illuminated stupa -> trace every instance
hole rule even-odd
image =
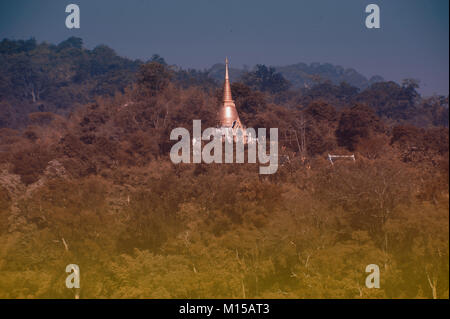
[[[232,134],[232,139],[237,140],[239,136],[241,136],[243,143],[246,144],[253,139],[247,136],[246,128],[242,125],[234,102],[232,98],[229,76],[228,62],[228,58],[226,58],[225,78],[224,89],[223,102],[222,106],[219,111],[218,116],[218,125],[224,136],[230,136],[226,133],[231,130]]]
[[[232,98],[231,89],[229,78],[228,63],[228,59],[226,58],[225,80],[224,87],[223,104],[219,112],[219,123],[221,127],[227,128],[231,128],[234,130],[239,128],[244,129],[240,121],[235,104]]]

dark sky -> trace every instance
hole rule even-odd
[[[39,41],[57,43],[71,36],[82,37],[87,47],[92,48],[99,44],[106,44],[124,56],[146,60],[154,53],[162,55],[169,64],[176,64],[186,68],[206,68],[215,63],[222,62],[227,54],[235,67],[252,66],[258,63],[270,65],[284,65],[302,62],[327,62],[353,68],[368,77],[378,74],[387,79],[400,82],[403,78],[416,78],[421,80],[422,92],[427,95],[435,93],[448,95],[449,79],[449,0],[283,0],[129,0],[125,1],[111,0],[39,0],[0,0],[0,38],[26,39],[34,36]],[[65,27],[65,7],[70,3],[79,4],[81,11],[81,30],[70,30]],[[366,14],[363,9],[370,3],[379,4],[381,11],[381,29],[366,29],[364,22]]]

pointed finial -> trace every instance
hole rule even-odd
[[[228,64],[229,63],[228,60],[227,56],[225,60],[226,66],[225,75],[225,79],[226,81],[229,80],[229,77]]]
[[[225,63],[226,61],[225,74],[224,93],[224,101],[232,101],[231,90],[229,79],[228,60],[228,59],[226,56]]]

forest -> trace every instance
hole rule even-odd
[[[376,78],[363,88],[344,82],[336,83],[322,75],[312,77],[310,86],[298,86],[272,66],[260,65],[241,73],[232,83],[232,94],[242,122],[252,128],[278,128],[281,165],[274,175],[258,175],[259,164],[173,164],[170,160],[170,131],[177,126],[191,129],[193,119],[200,119],[205,127],[215,127],[223,93],[222,82],[215,79],[208,70],[185,69],[168,63],[156,53],[148,61],[132,60],[118,56],[112,48],[102,45],[91,50],[84,48],[82,39],[73,37],[56,45],[34,40],[1,40],[0,45],[0,298],[196,298],[449,298],[449,129],[448,96],[421,97],[418,80],[406,79],[401,83]],[[65,287],[67,264],[80,265],[81,287],[74,290]],[[380,289],[370,289],[365,286],[366,268],[370,263],[380,266]],[[354,155],[356,161],[344,159],[329,162],[327,154]]]

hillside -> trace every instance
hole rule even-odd
[[[242,81],[232,82],[231,89],[241,121],[249,128],[278,128],[280,161],[276,174],[259,175],[259,163],[225,164],[220,163],[174,164],[168,154],[176,141],[170,139],[172,129],[182,127],[191,132],[193,120],[202,119],[202,129],[215,126],[223,95],[221,82],[213,81],[205,71],[185,70],[167,65],[163,58],[155,55],[147,63],[120,58],[108,47],[85,50],[77,39],[56,46],[43,43],[7,41],[1,43],[0,165],[0,298],[135,298],[449,298],[449,141],[447,97],[421,98],[414,81],[374,83],[364,91],[345,83],[320,82],[309,88],[293,88],[285,78],[273,68],[260,66],[241,75]],[[74,292],[64,286],[67,264],[80,265],[82,285]],[[380,289],[365,288],[365,269],[368,264],[377,264],[382,272]],[[355,160],[329,161],[328,154],[355,155]]]
[[[0,44],[0,127],[22,127],[28,123],[28,114],[34,112],[53,112],[65,116],[82,104],[93,102],[97,96],[112,96],[118,92],[124,93],[125,89],[137,81],[135,75],[138,69],[144,62],[120,57],[109,47],[101,45],[92,50],[84,49],[82,39],[73,37],[56,45],[45,43],[37,43],[34,39],[14,41],[4,39]],[[278,99],[286,106],[295,103],[306,106],[314,99],[322,98],[340,108],[349,106],[356,102],[365,103],[374,109],[379,116],[390,118],[396,122],[406,122],[424,127],[431,125],[448,125],[448,98],[444,97],[421,98],[417,91],[417,83],[411,80],[398,84],[394,82],[385,82],[382,78],[375,76],[368,80],[353,69],[347,69],[329,64],[313,63],[309,65],[301,63],[294,65],[279,67],[258,66],[251,70],[229,69],[232,82],[242,82],[254,90],[272,93],[279,93]],[[216,90],[220,88],[224,75],[224,64],[216,64],[209,69],[204,71],[183,69],[174,65],[169,66],[173,84],[185,88],[196,85],[206,90]],[[155,61],[167,65],[163,58],[155,54],[149,61]]]
[[[2,106],[0,117],[0,126],[18,126],[25,121],[27,113],[39,111],[43,112],[48,111],[64,114],[71,110],[75,105],[89,102],[97,95],[113,95],[117,90],[121,91],[134,80],[134,74],[141,62],[120,57],[111,49],[106,46],[101,45],[92,50],[85,49],[81,39],[73,37],[56,45],[45,43],[38,43],[33,39],[25,41],[12,41],[5,39],[0,42],[0,99]]]
[[[294,88],[300,88],[311,87],[320,82],[329,81],[336,85],[345,82],[354,87],[363,90],[375,83],[385,81],[381,76],[374,76],[368,79],[353,69],[349,68],[344,68],[340,66],[336,66],[329,63],[313,63],[309,64],[301,63],[291,65],[283,66],[276,66],[275,70],[283,75],[291,83]],[[224,76],[225,64],[216,64],[207,70],[209,76],[218,81],[222,81]],[[238,68],[230,68],[230,79],[238,82],[246,71]]]
[[[296,87],[306,87],[304,86],[312,87],[315,83],[323,81],[330,81],[334,84],[338,85],[342,82],[345,82],[352,86],[356,87],[362,90],[366,89],[376,82],[385,82],[382,77],[377,75],[373,76],[369,79],[362,75],[352,68],[344,68],[340,66],[336,66],[329,63],[313,63],[309,64],[301,63],[292,65],[276,67],[277,72],[279,72]]]

